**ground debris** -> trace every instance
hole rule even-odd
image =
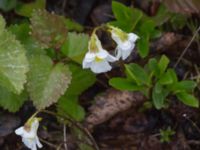
[[[89,115],[86,119],[85,123],[88,128],[91,129],[95,126],[104,122],[108,120],[116,114],[120,112],[124,111],[130,108],[131,107],[136,107],[142,104],[142,101],[143,103],[145,99],[141,94],[137,92],[119,91],[113,89],[109,89],[104,93],[103,94],[96,97],[95,100],[96,103],[89,108],[90,115],[89,113]]]

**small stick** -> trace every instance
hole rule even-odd
[[[188,44],[181,54],[174,66],[175,69],[185,54],[192,43],[200,30],[200,25],[197,30],[195,32],[193,36]]]

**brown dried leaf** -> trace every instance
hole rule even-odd
[[[166,6],[167,6],[170,11],[179,13],[188,14],[196,13],[200,13],[200,1],[198,0],[162,0]]]
[[[41,45],[42,46],[45,48],[51,47],[58,48],[62,45],[65,40],[67,36],[67,30],[64,21],[62,17],[57,15],[53,13],[50,13],[45,10],[34,10],[32,14],[32,16],[30,20],[31,21],[32,35]]]
[[[124,111],[130,108],[131,107],[136,107],[141,104],[144,100],[144,98],[141,94],[137,92],[119,91],[113,89],[109,89],[104,93],[103,94],[96,97],[95,99],[96,103],[92,106],[90,107],[89,112],[90,110],[90,114],[86,119],[86,124],[89,129],[91,129],[96,125],[100,124],[108,120],[116,114],[120,112]]]

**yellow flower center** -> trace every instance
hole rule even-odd
[[[96,63],[97,62],[99,62],[103,61],[103,59],[98,57],[97,55],[95,58]]]

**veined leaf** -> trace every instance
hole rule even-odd
[[[60,48],[62,44],[63,44],[67,37],[67,30],[66,26],[64,22],[64,18],[55,14],[50,13],[45,10],[40,10],[34,10],[32,14],[32,17],[30,18],[32,31],[32,36],[40,43],[42,47],[47,48],[51,47],[56,48]]]
[[[53,63],[49,57],[40,55],[42,56],[35,56],[31,58],[30,59],[30,71],[28,74],[28,90],[30,94],[31,99],[36,107],[39,109],[42,109],[49,106],[53,103],[57,102],[61,95],[63,95],[68,87],[71,80],[71,73],[68,68],[68,67],[63,64],[59,63],[55,65],[53,65]]]
[[[24,88],[24,84],[26,81],[26,74],[28,71],[28,62],[25,53],[24,47],[16,40],[14,35],[13,35],[5,29],[4,30],[5,24],[4,20],[2,16],[0,16],[0,63],[0,83],[4,88],[5,86],[8,90],[12,91],[17,94],[20,94],[21,92]]]
[[[83,59],[86,52],[87,52],[88,46],[89,36],[86,34],[79,34],[72,32],[70,33],[68,33],[68,37],[64,44],[63,45],[61,49],[62,52],[67,56],[73,60],[81,64],[82,64],[82,59]]]
[[[24,101],[28,99],[28,96],[26,92],[23,92],[19,95],[15,94],[0,86],[0,106],[4,108],[5,109],[6,109],[11,112],[15,112],[19,110],[19,108],[23,105]]]

